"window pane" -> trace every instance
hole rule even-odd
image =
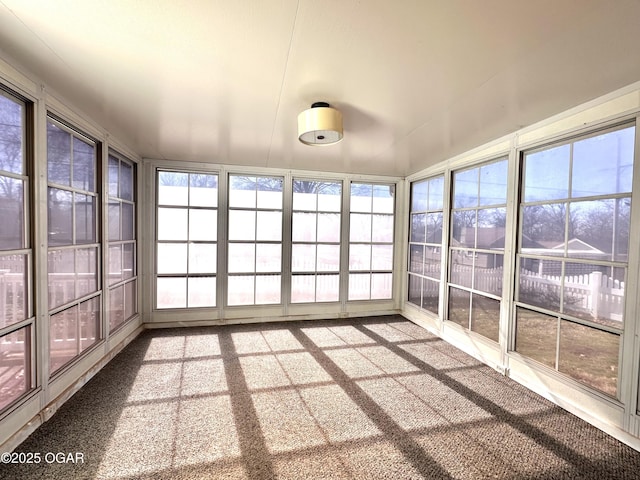
[[[366,245],[358,244],[351,244],[349,248],[349,270],[371,270],[371,245],[367,244]]]
[[[282,248],[280,244],[260,244],[256,244],[256,272],[281,272],[281,254]]]
[[[428,213],[426,216],[426,243],[442,244],[442,213]]]
[[[217,251],[217,245],[214,243],[189,243],[189,273],[216,273]]]
[[[120,177],[119,179],[120,161],[115,157],[109,155],[108,160],[108,192],[110,197],[118,198],[120,193],[119,190]]]
[[[429,199],[428,196],[429,184],[427,180],[424,180],[419,182],[413,182],[411,186],[411,211],[426,211]]]
[[[2,227],[0,230],[0,250],[19,249],[25,247],[24,236],[24,186],[22,180],[6,177],[0,175],[0,224]],[[3,154],[0,151],[0,162]]]
[[[423,279],[417,275],[413,275],[409,274],[408,279],[408,302],[413,304],[419,307],[421,306],[421,297],[422,283]]]
[[[569,169],[571,148],[570,145],[564,145],[537,152],[526,155],[524,167],[525,171],[524,192],[524,200],[525,202],[568,198],[569,176]]]
[[[30,314],[27,308],[27,277],[28,279],[27,255],[6,255],[0,257],[0,303],[3,307],[2,314],[0,317],[0,328],[2,328],[29,318]]]
[[[256,293],[255,304],[278,304],[281,300],[281,279],[280,275],[257,275],[255,280],[256,284]]]
[[[196,174],[190,174],[190,199],[189,204],[190,206],[213,207],[217,207],[218,187],[218,175]]]
[[[450,287],[449,290],[448,317],[449,320],[460,325],[465,328],[469,328],[470,293],[466,291]]]
[[[450,267],[450,282],[462,286],[472,288],[473,270],[473,258],[475,254],[473,251],[461,250],[451,250]]]
[[[318,229],[317,240],[320,242],[340,242],[340,235],[341,229],[340,220],[341,218],[339,213],[320,213],[318,216]]]
[[[334,302],[339,300],[339,275],[317,275],[316,280],[316,302]]]
[[[255,244],[251,243],[234,243],[228,245],[228,252],[229,256],[228,263],[228,271],[234,273],[255,272]]]
[[[409,272],[416,273],[422,275],[424,268],[424,246],[420,245],[410,245],[410,251],[409,266],[408,268]]]
[[[560,328],[560,334],[558,370],[569,375],[579,381],[614,397],[617,393],[617,383],[620,341],[619,335],[599,330],[571,322],[561,321]]]
[[[73,187],[79,189],[92,192],[95,192],[95,173],[94,169],[95,161],[95,149],[94,145],[89,144],[75,137],[73,139]]]
[[[123,280],[122,269],[122,245],[110,245],[108,249],[108,256],[109,254],[108,262],[108,284],[112,285],[119,282]]]
[[[214,307],[216,304],[216,277],[197,277],[188,279],[188,307]]]
[[[108,205],[108,215],[109,241],[116,241],[121,240],[120,223],[120,202],[115,201],[110,201]]]
[[[158,172],[158,205],[165,205],[188,206],[188,174],[175,172]]]
[[[541,307],[553,311],[559,311],[560,305],[560,279],[562,263],[557,261],[521,259],[521,265],[519,277],[518,298],[520,302]]]
[[[316,268],[316,245],[302,244],[292,244],[292,272],[313,272]]]
[[[470,170],[455,172],[453,177],[454,199],[454,208],[474,207],[478,205],[478,169],[476,168]]]
[[[228,305],[232,306],[237,305],[249,305],[254,304],[254,276],[228,276]]]
[[[426,242],[426,214],[422,213],[423,214],[411,214],[411,224],[410,241],[422,243]]]
[[[528,206],[523,208],[522,221],[522,244],[521,251],[541,255],[549,255],[560,256],[564,255],[565,241],[565,232],[567,215],[567,206],[565,203],[555,204]]]
[[[125,284],[125,319],[129,319],[137,313],[137,281],[135,280]]]
[[[391,185],[373,185],[373,202],[372,211],[375,213],[379,213],[394,214],[394,198],[395,186]]]
[[[76,258],[77,286],[76,291],[77,299],[81,297],[98,290],[97,263],[97,248],[84,248],[76,250]]]
[[[612,199],[575,202],[570,205],[570,218],[572,222],[574,236],[569,239],[568,256],[576,258],[585,258],[597,260],[608,260],[627,261],[630,218],[630,208],[631,200],[627,199]]]
[[[189,240],[194,241],[217,241],[217,211],[215,210],[189,209]]]
[[[291,298],[292,303],[315,302],[316,300],[316,294],[315,275],[292,275]]]
[[[507,184],[507,161],[505,160],[481,166],[480,169],[480,193],[479,206],[506,204]]]
[[[372,222],[372,242],[393,242],[393,223],[394,217],[391,215],[373,215]]]
[[[79,352],[78,343],[78,307],[74,306],[56,314],[51,316],[49,320],[49,331],[50,355],[49,361],[50,373],[54,372],[77,356]]]
[[[66,186],[71,186],[71,135],[52,123],[47,123],[47,156],[48,182]]]
[[[317,182],[309,181],[293,180],[293,210],[317,211],[317,189],[315,183]]]
[[[157,278],[157,308],[161,309],[166,308],[186,308],[186,278]]]
[[[256,208],[256,177],[247,177],[231,175],[230,178],[229,206],[232,207],[237,207]]]
[[[340,267],[340,245],[327,245],[321,244],[317,246],[317,263],[316,267],[318,271],[339,271]]]
[[[134,183],[133,166],[122,160],[120,168],[120,178],[121,182],[120,187],[120,198],[130,201],[134,201]]]
[[[95,197],[74,193],[75,213],[76,244],[89,243],[96,243],[95,208]]]
[[[229,210],[229,240],[255,240],[256,236],[256,227],[255,223],[256,213],[255,211],[238,210]]]
[[[369,214],[351,214],[350,219],[350,242],[371,242],[371,226],[372,216]]]
[[[422,286],[422,308],[435,314],[438,315],[439,299],[439,293],[440,283],[438,282],[426,279],[423,279]]]
[[[24,127],[23,123],[24,107],[21,103],[16,102],[0,94],[0,117],[2,125],[0,132],[0,171],[2,170],[20,175],[24,173],[23,160],[23,149]],[[4,406],[0,397],[0,410]]]
[[[80,353],[96,343],[99,338],[100,312],[100,297],[96,297],[79,304],[80,348]]]
[[[74,250],[52,250],[48,252],[48,285],[49,307],[51,309],[64,304],[76,298],[75,259]]]
[[[453,240],[452,245],[454,246],[475,247],[476,221],[477,210],[464,210],[460,211],[454,211],[452,215],[452,230]]]
[[[477,248],[495,249],[504,250],[505,238],[506,208],[494,208],[492,209],[479,209],[477,215],[478,226],[477,235]]]
[[[364,274],[349,274],[349,300],[366,300],[370,299],[371,291],[371,276],[368,272]]]
[[[133,277],[136,273],[135,264],[135,249],[136,245],[133,243],[123,244],[123,278],[126,279]]]
[[[372,245],[372,261],[371,270],[393,270],[393,245]]]
[[[533,359],[552,368],[555,368],[556,354],[557,328],[558,319],[548,315],[517,307],[516,312],[516,351],[521,354]]]
[[[257,211],[257,227],[256,240],[280,241],[282,237],[282,212]]]
[[[295,243],[297,241],[316,242],[316,213],[311,213],[293,212],[292,229],[292,239]]]
[[[188,237],[188,224],[187,209],[165,208],[158,208],[158,240],[182,240],[186,241]]]
[[[187,274],[187,244],[183,243],[157,243],[157,250],[158,257],[157,262],[157,274]]]
[[[429,180],[429,195],[428,210],[439,210],[443,208],[444,188],[444,177],[440,176]]]
[[[274,209],[282,209],[283,189],[283,179],[274,177],[257,177],[257,208]]]
[[[30,344],[31,340],[30,329],[31,328],[27,327],[0,338],[0,370],[3,374],[0,381],[0,411],[31,389],[31,382],[30,373],[31,369],[30,354]],[[2,104],[2,98],[0,95],[0,109]]]
[[[135,228],[134,205],[127,203],[122,203],[122,240],[133,240],[135,237]]]
[[[373,273],[371,276],[371,299],[388,299],[392,298],[392,273]]]
[[[331,183],[324,182],[318,184],[318,211],[331,212],[340,212],[342,200],[341,193],[341,185],[339,182]]]
[[[572,197],[579,197],[631,192],[631,186],[633,167],[635,126],[584,139],[574,143],[572,177]]]
[[[65,245],[71,245],[73,242],[73,225],[72,202],[72,193],[60,189],[52,188],[48,188],[48,194],[49,198],[48,203],[48,241],[50,246]]]
[[[372,185],[352,183],[351,187],[350,206],[350,212],[372,212]]]
[[[500,296],[502,295],[503,270],[503,255],[499,254],[490,254],[477,252],[474,267],[474,289]]]
[[[427,246],[425,249],[425,256],[424,275],[436,279],[440,279],[441,275],[441,250],[439,247],[435,247]]]
[[[124,284],[109,291],[109,327],[111,332],[118,326],[123,323],[125,319],[124,304],[125,303],[124,296]]]
[[[481,295],[472,294],[472,302],[471,331],[478,333],[491,340],[499,343],[500,301],[488,298]]]

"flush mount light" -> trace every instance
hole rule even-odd
[[[316,102],[311,105],[311,108],[300,113],[298,117],[298,133],[300,142],[309,145],[316,146],[333,144],[339,142],[343,137],[343,125],[341,112],[333,108],[327,102]]]

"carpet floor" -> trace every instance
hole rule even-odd
[[[107,479],[111,480],[156,479],[486,479],[640,479],[640,453],[630,448],[397,315],[339,321],[321,321],[144,331],[15,451],[41,454],[40,464],[0,464],[0,479]]]

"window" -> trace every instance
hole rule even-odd
[[[417,306],[438,315],[441,271],[442,228],[443,212],[444,175],[411,183],[411,201],[408,269],[408,301]]]
[[[100,293],[99,270],[100,246],[97,233],[97,212],[99,200],[96,180],[97,162],[97,147],[94,141],[65,126],[50,117],[47,123],[48,217],[48,273],[50,372],[54,373],[98,341],[100,337]]]
[[[518,276],[516,286],[516,351],[611,396],[618,395],[619,359],[624,322],[625,287],[628,264],[630,215],[635,133],[635,126],[625,126],[525,153],[523,157],[523,179],[519,215]]]
[[[394,185],[352,183],[350,190],[349,273],[349,281],[348,300],[392,299],[393,240],[394,236]]]
[[[502,290],[505,235],[507,183],[507,160],[503,159],[474,168],[453,172],[453,205],[451,211],[451,236],[449,252],[449,277],[448,320],[494,341],[499,342],[499,315]]]
[[[108,274],[109,296],[109,325],[111,332],[137,313],[136,226],[135,164],[112,151],[108,158],[108,188],[109,192],[108,215]]]
[[[28,201],[29,195],[29,179],[27,167],[26,149],[27,137],[26,132],[27,104],[15,97],[0,90],[0,222],[2,226],[0,233],[0,411],[17,400],[33,388],[31,347],[32,343],[32,327],[34,323],[31,295],[33,254],[28,234],[30,205]]]
[[[342,183],[311,180],[301,180],[293,179],[292,249],[292,284],[291,299],[292,303],[311,302],[334,302],[339,300],[341,217]]]
[[[216,299],[218,192],[218,175],[212,174],[159,171],[157,179],[158,200],[157,217],[157,253],[156,272],[157,276],[156,305],[158,309],[175,308],[216,307]]]
[[[228,249],[228,277],[227,304],[231,306],[240,305],[281,304],[282,241],[283,209],[283,178],[254,176],[229,175]]]

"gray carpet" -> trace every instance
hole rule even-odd
[[[35,465],[0,465],[1,479],[321,479],[376,478],[397,479],[640,479],[640,454],[402,318],[393,316],[340,321],[306,322],[145,331],[18,448],[17,452],[83,453],[84,463],[42,463]]]

